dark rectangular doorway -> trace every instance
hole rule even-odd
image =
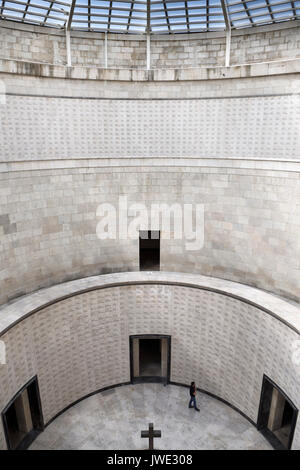
[[[285,394],[271,379],[264,375],[263,380],[261,398],[258,417],[257,427],[272,445],[275,449],[282,450],[287,450],[291,449],[298,414],[298,410],[288,397]]]
[[[170,352],[171,340],[170,336],[160,335],[138,335],[130,337],[130,348],[131,370],[131,380],[133,383],[150,382],[156,382],[169,383],[170,377]]]
[[[140,376],[161,376],[161,339],[139,339],[139,354],[140,372]]]
[[[160,271],[160,231],[140,231],[139,238],[139,253],[140,267],[140,271]]]
[[[26,449],[33,441],[40,432],[44,429],[44,425],[41,406],[38,384],[37,377],[34,377],[24,386],[10,402],[2,412],[2,418],[7,444],[8,450],[19,450]]]

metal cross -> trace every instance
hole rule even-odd
[[[161,437],[161,431],[159,430],[155,430],[153,429],[154,427],[153,423],[149,423],[149,430],[147,430],[141,431],[141,437],[144,438],[149,438],[149,450],[153,450],[154,441],[154,437],[155,438]]]

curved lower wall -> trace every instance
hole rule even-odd
[[[298,325],[299,309],[262,292],[249,288],[247,292],[259,303],[265,297],[284,311],[291,324],[284,319],[266,312],[259,306],[251,305],[226,293],[226,281],[223,281],[222,293],[202,289],[196,277],[190,276],[189,280],[195,280],[194,287],[185,284],[184,275],[178,274],[176,282],[184,285],[170,285],[166,273],[164,284],[156,281],[156,275],[147,276],[141,273],[141,277],[137,274],[130,277],[141,285],[131,285],[125,274],[118,276],[119,284],[114,276],[102,276],[94,281],[100,289],[79,294],[56,302],[23,319],[19,316],[33,309],[34,302],[28,297],[1,311],[2,320],[11,318],[11,322],[19,321],[0,337],[5,342],[7,364],[0,366],[0,409],[2,410],[18,390],[34,375],[38,376],[44,419],[46,423],[63,409],[80,398],[99,389],[130,380],[129,347],[129,334],[166,334],[172,336],[171,359],[171,381],[187,383],[194,379],[199,387],[227,401],[256,422],[258,411],[263,375],[268,375],[289,397],[299,409],[300,369],[292,361],[295,341],[299,340],[299,331],[292,326],[293,321]],[[292,448],[300,450],[300,426],[298,420]],[[42,303],[51,299],[51,295],[44,291],[34,297]],[[228,292],[243,292],[238,285],[228,283]],[[0,448],[6,448],[2,425],[0,425]],[[208,289],[211,281],[206,279]]]

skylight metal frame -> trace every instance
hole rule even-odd
[[[71,2],[56,0],[51,1],[45,0],[27,0],[23,1],[19,0],[2,0],[2,4],[0,8],[0,18],[26,23],[36,24],[42,26],[48,26],[60,28],[65,27],[69,12]],[[54,22],[50,24],[47,23],[47,19],[54,20]],[[31,18],[33,17],[42,18],[40,20]],[[59,12],[62,16],[54,15]],[[45,11],[44,15],[40,10]],[[31,10],[33,8],[39,11]],[[7,11],[10,13],[3,13]],[[30,18],[27,17],[28,14]]]
[[[220,0],[216,4],[216,0],[97,0],[97,4],[92,0],[0,0],[0,18],[51,27],[64,28],[72,30],[128,33],[171,34],[229,30],[254,27],[266,24],[271,24],[295,20],[300,18],[298,0],[261,0],[257,6],[257,0]]]
[[[254,27],[263,25],[279,23],[280,22],[299,19],[300,15],[296,12],[295,0],[278,0],[280,1],[272,0],[261,0],[261,4],[257,5],[257,0],[244,0],[234,1],[226,0],[229,11],[229,14],[232,21],[232,27],[236,29],[241,29],[247,27]],[[247,19],[250,24],[246,25],[236,23],[243,22]],[[232,7],[239,6],[240,4],[243,8],[232,10]],[[275,9],[272,7],[280,7],[282,5],[283,9]],[[257,13],[257,10],[268,10],[260,13]],[[240,17],[236,15],[246,13],[247,17],[242,15]],[[286,5],[290,5],[289,9]],[[264,18],[261,20],[258,18]]]
[[[2,15],[3,10],[5,6],[5,0],[2,0],[0,10],[0,15]]]

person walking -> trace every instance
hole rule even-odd
[[[199,412],[201,410],[197,407],[196,400],[196,387],[195,382],[191,382],[190,389],[190,397],[189,408],[193,408],[197,411]]]

